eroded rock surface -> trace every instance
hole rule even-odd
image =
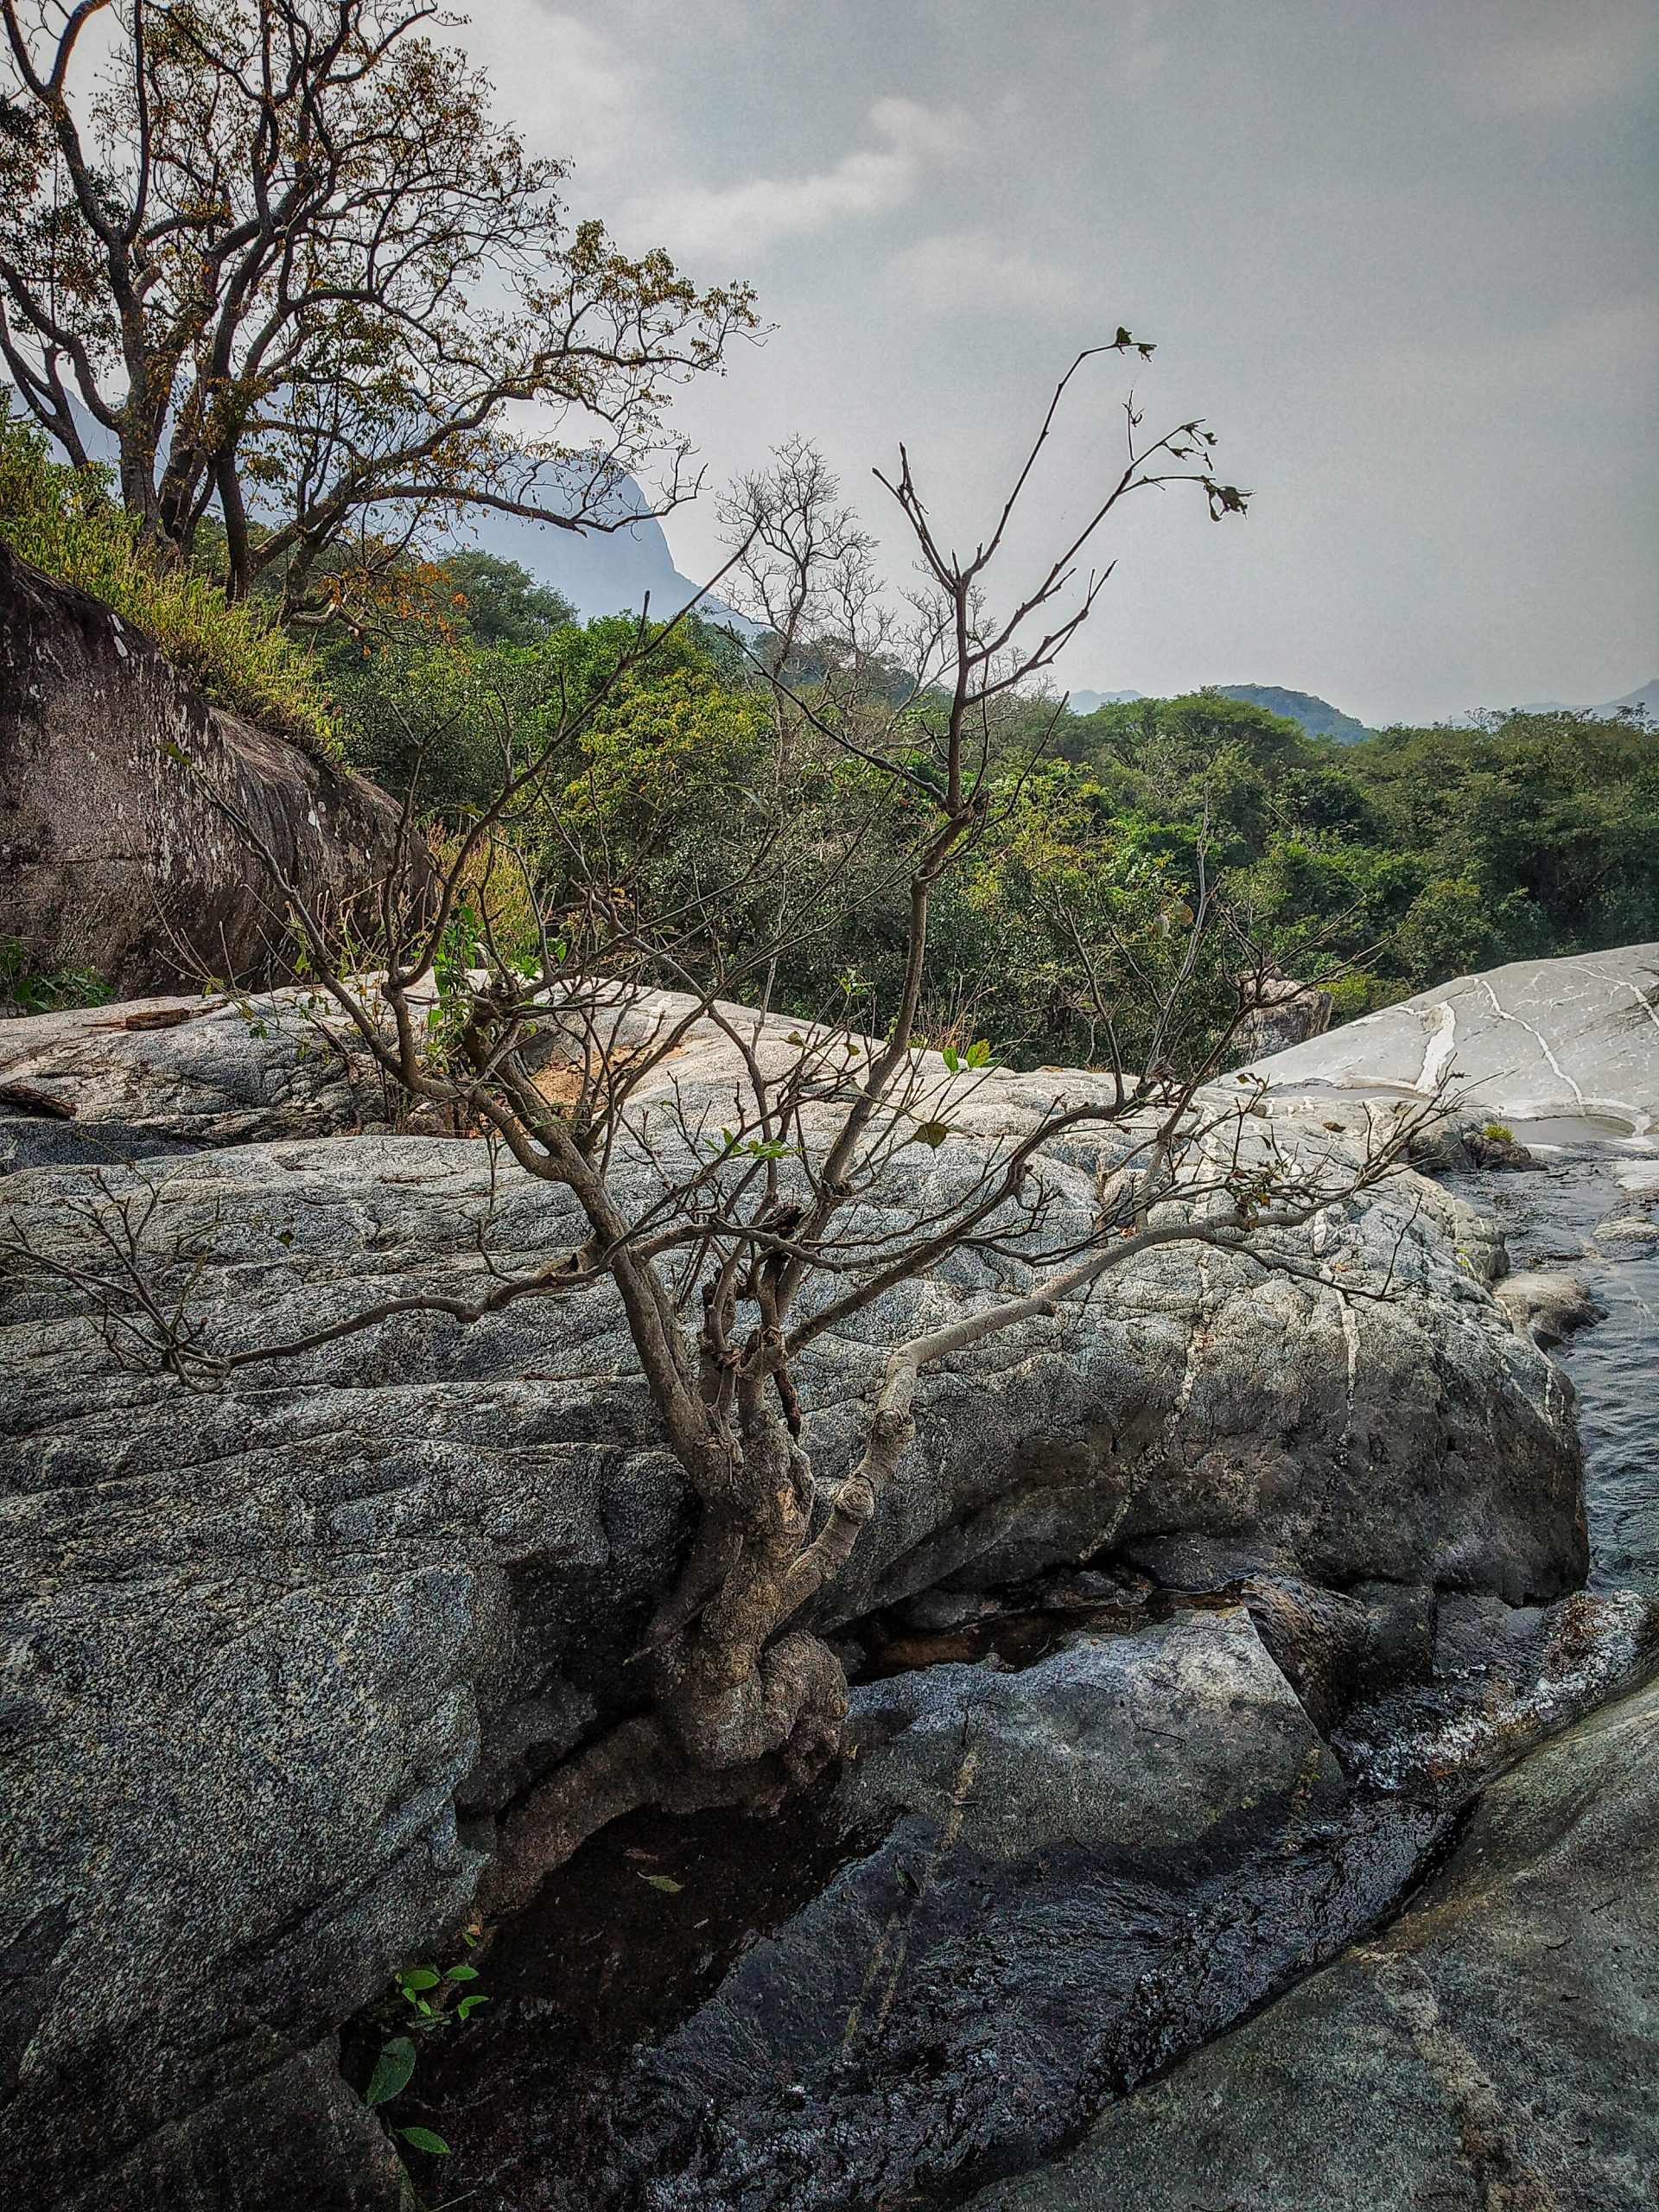
[[[1592,1117],[1641,1135],[1659,1125],[1659,944],[1647,944],[1598,953],[1516,963],[1443,985],[1255,1063],[1254,1070],[1275,1094],[1309,1085],[1352,1091],[1395,1090],[1428,1096],[1445,1084],[1454,1096],[1510,1122]]]
[[[385,1087],[348,1020],[315,990],[291,989],[244,998],[164,995],[0,1023],[0,1174],[35,1166],[99,1166],[281,1137],[324,1137],[386,1125],[389,1104]]]
[[[13,1971],[4,2015],[21,2173],[37,2194],[123,2206],[152,2136],[245,2103],[463,1918],[499,1806],[636,1694],[625,1660],[682,1553],[689,1508],[606,1290],[558,1306],[525,1302],[474,1327],[413,1316],[202,1393],[123,1362],[118,1345],[26,1271],[4,1307],[3,1567],[15,1778],[5,1815]],[[925,1591],[974,1592],[1109,1552],[1168,1583],[1197,1586],[1254,1573],[1337,1590],[1396,1588],[1407,1612],[1443,1591],[1482,1591],[1501,1605],[1552,1599],[1582,1580],[1586,1553],[1571,1419],[1558,1376],[1497,1308],[1429,1190],[1408,1177],[1322,1220],[1316,1250],[1392,1294],[1368,1300],[1192,1247],[1149,1255],[1087,1305],[1024,1326],[927,1376],[914,1452],[819,1622],[828,1629]],[[416,1287],[465,1292],[564,1246],[575,1227],[563,1197],[463,1141],[372,1134],[344,1141],[264,1142],[98,1171],[42,1166],[6,1182],[13,1229],[42,1249],[83,1235],[87,1201],[145,1209],[147,1248],[187,1257],[195,1305],[226,1347],[281,1339]],[[1001,1292],[1014,1263],[966,1256],[816,1350],[801,1376],[817,1466],[830,1482],[849,1464],[887,1344]],[[1055,1078],[997,1076],[978,1090],[948,1143],[903,1154],[893,1203],[928,1205],[976,1174],[988,1145],[1052,1109]],[[250,1110],[237,1069],[264,1068],[243,1014],[132,1037],[171,1040],[135,1090],[87,1089],[125,1113],[170,1090],[182,1128],[188,1058],[200,1048],[206,1123]],[[1086,1224],[1101,1154],[1076,1133],[1043,1154],[1058,1237]],[[728,1046],[695,1037],[677,1064],[682,1097],[718,1116]]]
[[[1070,2158],[975,2197],[970,2212],[1092,2212],[1119,2204],[1143,2212],[1209,2212],[1220,2202],[1243,2212],[1419,2212],[1428,2204],[1461,2212],[1648,2212],[1659,2158],[1659,1687],[1648,1688],[1585,1720],[1489,1789],[1452,1859],[1398,1922],[1151,2087],[1113,2107]]]
[[[293,973],[283,901],[243,836],[209,800],[209,785],[228,796],[276,855],[286,878],[326,915],[371,893],[394,869],[416,886],[431,879],[424,846],[399,837],[399,807],[376,786],[203,701],[147,637],[85,592],[48,577],[0,546],[0,933],[21,938],[39,968],[88,967],[120,991],[172,990],[211,974],[253,988]]]

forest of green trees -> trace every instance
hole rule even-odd
[[[984,1035],[1001,1056],[1033,1065],[1096,1058],[1100,979],[1083,947],[1118,935],[1128,965],[1112,979],[1116,996],[1135,998],[1133,944],[1152,948],[1207,883],[1211,899],[1289,974],[1323,981],[1344,1017],[1505,959],[1580,951],[1659,936],[1659,733],[1635,720],[1515,711],[1471,726],[1389,729],[1353,746],[1319,739],[1259,707],[1201,691],[1070,715],[1055,697],[1009,696],[990,735],[997,829],[941,887],[925,1010],[934,1042]],[[50,461],[41,438],[12,419],[0,424],[0,533],[29,559],[98,590],[150,630],[210,694],[349,761],[400,794],[412,781],[434,837],[453,835],[499,787],[505,733],[522,750],[542,728],[590,703],[553,810],[545,791],[514,826],[515,844],[533,871],[572,836],[659,914],[672,914],[717,867],[732,809],[776,775],[780,733],[754,645],[695,617],[670,627],[618,682],[613,671],[639,644],[632,615],[577,623],[568,603],[517,565],[474,550],[399,569],[377,617],[310,644],[254,601],[227,607],[212,584],[210,538],[194,573],[149,568],[96,474]],[[795,831],[821,852],[842,848],[832,908],[767,971],[772,1005],[804,1014],[884,1004],[904,943],[904,854],[910,831],[901,786],[795,735]],[[759,944],[767,924],[733,899],[720,958],[741,965],[746,929]]]

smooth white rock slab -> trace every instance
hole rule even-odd
[[[1444,1081],[1452,1101],[1491,1111],[1507,1122],[1606,1117],[1643,1136],[1659,1132],[1659,944],[1651,943],[1605,952],[1519,963],[1452,982],[1255,1063],[1245,1071],[1265,1081],[1270,1098],[1308,1087],[1427,1096]]]

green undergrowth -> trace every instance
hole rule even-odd
[[[112,1000],[113,989],[91,969],[83,968],[38,969],[29,948],[17,938],[0,938],[0,1014],[29,1014],[98,1006]]]
[[[479,1969],[466,1960],[444,1968],[422,1963],[398,1971],[390,1989],[348,2024],[344,2033],[343,2068],[369,2107],[376,2109],[395,2145],[405,2145],[429,2158],[449,2156],[449,2144],[434,2130],[390,2109],[410,2088],[420,2058],[490,1999],[478,1987]],[[461,1940],[470,1947],[477,1942],[477,1926],[463,1930]]]
[[[145,633],[207,699],[322,758],[338,761],[345,751],[323,674],[315,655],[286,636],[266,613],[251,604],[229,604],[211,579],[185,564],[159,564],[140,545],[137,523],[110,499],[107,471],[74,468],[49,460],[44,437],[18,419],[0,396],[0,537],[18,556],[48,575],[87,591]]]

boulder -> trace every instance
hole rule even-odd
[[[1122,2070],[1192,2042],[1370,1921],[1407,1878],[1437,1819],[1421,1808],[1344,1839],[1343,1774],[1240,1608],[1192,1611],[1124,1636],[1084,1633],[1024,1671],[944,1664],[855,1688],[851,1724],[858,1748],[821,1817],[829,1833],[846,1835],[839,1866],[810,1901],[741,1950],[686,2019],[605,2066],[592,2050],[575,2055],[547,1962],[562,1937],[581,1953],[593,1931],[626,1924],[640,1877],[625,1851],[594,1866],[581,1904],[575,1881],[531,1910],[508,1959],[489,1961],[494,2012],[422,2093],[418,2107],[454,2145],[451,2185],[487,2183],[507,2202],[530,2191],[552,2212],[642,2205],[658,2212],[819,2212],[914,2198],[995,2161],[1026,2161],[1056,2144]],[[708,1868],[676,1860],[682,1880],[647,1915],[690,1929],[715,1908]]]
[[[42,575],[0,544],[0,935],[19,938],[38,969],[86,968],[127,994],[197,986],[209,975],[254,988],[290,975],[291,944],[281,900],[257,857],[207,796],[211,786],[235,803],[316,910],[330,918],[372,896],[389,874],[416,892],[432,880],[423,845],[401,834],[399,807],[370,782],[205,702],[148,638],[88,594]]]
[[[1143,2212],[1208,2212],[1221,2201],[1237,2212],[1418,2212],[1427,2204],[1486,2212],[1647,2212],[1659,2163],[1659,1688],[1648,1687],[1580,1722],[1489,1789],[1451,1860],[1402,1917],[1155,2083],[1116,2104],[1068,2158],[975,2196],[967,2212],[1090,2212],[1120,2204]]]
[[[100,1166],[279,1137],[320,1137],[387,1125],[389,1105],[385,1089],[348,1018],[315,990],[292,988],[254,996],[162,995],[105,1006],[45,1014],[0,1024],[0,1174],[32,1166]]]
[[[1413,1134],[1408,1147],[1412,1164],[1429,1173],[1443,1173],[1468,1169],[1539,1171],[1544,1164],[1502,1125],[1476,1113],[1452,1112]]]
[[[1253,987],[1249,1009],[1233,1039],[1236,1061],[1250,1061],[1324,1034],[1330,1027],[1336,1002],[1330,993],[1285,974],[1270,964]]]
[[[468,1330],[440,1315],[409,1316],[206,1392],[185,1389],[24,1268],[0,1311],[0,1522],[12,1754],[3,1844],[14,2177],[42,2200],[133,2204],[149,2143],[239,2109],[465,1917],[496,1808],[638,1694],[626,1657],[683,1552],[689,1510],[608,1292],[514,1306]],[[826,1630],[930,1589],[973,1592],[1107,1552],[1175,1585],[1276,1573],[1333,1590],[1480,1591],[1505,1604],[1552,1598],[1583,1580],[1586,1552],[1572,1418],[1550,1364],[1510,1327],[1409,1175],[1320,1218],[1312,1249],[1392,1294],[1364,1299],[1192,1246],[1149,1254],[1090,1300],[1027,1324],[928,1374],[915,1446],[846,1576],[818,1605]],[[474,1294],[487,1276],[563,1248],[574,1225],[564,1198],[474,1143],[385,1133],[260,1143],[96,1169],[41,1166],[8,1179],[4,1203],[14,1240],[85,1257],[88,1206],[130,1226],[188,1277],[193,1306],[226,1346],[280,1340],[416,1286]],[[800,1376],[818,1468],[829,1482],[848,1465],[889,1343],[1002,1294],[1016,1262],[966,1255],[819,1345]],[[999,1074],[977,1087],[948,1142],[899,1154],[892,1203],[926,1209],[979,1173],[989,1145],[1052,1110],[1055,1079]],[[1104,1155],[1075,1132],[1043,1152],[1056,1236],[1082,1232]],[[730,1084],[729,1043],[707,1024],[676,1063],[687,1111],[717,1116]],[[230,1052],[242,1015],[98,1035],[123,1052]],[[202,1086],[213,1115],[241,1110],[222,1071]],[[126,1114],[154,1093],[90,1089]]]
[[[1518,1327],[1544,1349],[1558,1344],[1576,1331],[1597,1322],[1605,1313],[1581,1282],[1571,1275],[1555,1272],[1525,1270],[1512,1274],[1497,1286],[1493,1295]]]
[[[1620,1260],[1649,1257],[1659,1253],[1659,1222],[1646,1213],[1621,1213],[1598,1224],[1593,1237],[1598,1249],[1606,1256]]]
[[[1342,1091],[1430,1096],[1444,1087],[1451,1100],[1505,1123],[1560,1120],[1603,1127],[1607,1135],[1646,1134],[1659,1128],[1659,943],[1520,963],[1455,980],[1252,1064],[1270,1098]]]

